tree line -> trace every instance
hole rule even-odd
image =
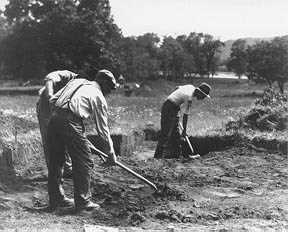
[[[217,54],[223,43],[209,34],[199,33],[192,33],[175,38],[168,36],[161,39],[157,34],[149,33],[139,36],[124,37],[119,27],[114,23],[110,7],[109,0],[10,0],[6,6],[0,21],[0,30],[4,32],[0,36],[0,51],[1,73],[13,78],[30,79],[39,79],[49,72],[58,69],[68,69],[76,71],[84,71],[90,74],[101,68],[111,69],[117,75],[121,75],[131,80],[139,80],[154,79],[159,77],[172,80],[179,79],[186,75],[205,75],[209,76],[215,74],[219,60]]]
[[[288,42],[287,38],[283,37],[277,37],[270,41],[260,41],[253,45],[248,46],[245,40],[241,39],[235,41],[232,45],[230,58],[227,62],[227,67],[236,74],[240,79],[243,74],[247,76],[249,80],[255,81],[256,82],[265,81],[269,84],[270,88],[274,82],[277,82],[281,93],[284,93],[284,85],[288,78]]]
[[[192,32],[187,35],[181,35],[176,37],[168,36],[161,38],[156,33],[149,33],[139,36],[123,36],[121,30],[113,20],[109,0],[9,0],[0,18],[0,68],[2,76],[24,80],[41,79],[48,73],[58,69],[68,69],[75,72],[84,72],[92,76],[100,69],[105,68],[111,70],[117,76],[123,75],[127,80],[136,80],[141,81],[160,78],[171,80],[176,80],[198,76],[204,76],[209,77],[215,74],[221,63],[219,56],[220,50],[224,43],[208,34]],[[248,47],[244,40],[235,41],[231,50],[231,55],[225,65],[238,76],[247,75],[249,79],[257,81],[265,80],[271,85],[275,81],[279,84],[280,90],[284,92],[284,84],[287,79],[288,48],[286,39],[276,38],[271,42],[263,41]]]

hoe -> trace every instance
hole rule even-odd
[[[151,182],[139,174],[127,167],[123,164],[118,161],[116,161],[116,165],[120,167],[136,177],[146,183],[150,186],[156,191],[158,190],[155,184]],[[108,155],[98,149],[90,142],[90,144],[89,145],[93,152],[95,154],[99,155],[102,160],[104,160],[108,158]]]

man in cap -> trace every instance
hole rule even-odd
[[[67,70],[58,70],[50,73],[44,79],[45,83],[44,87],[40,89],[39,94],[39,99],[36,108],[37,116],[39,124],[40,132],[42,139],[43,148],[47,167],[49,166],[49,155],[47,145],[47,129],[49,120],[51,116],[51,110],[49,100],[53,95],[55,93],[59,91],[63,87],[71,80],[76,78],[79,75]],[[66,156],[64,167],[64,176],[70,176],[72,172],[72,163],[70,158],[67,152],[65,152],[65,158]]]
[[[156,158],[178,158],[181,153],[181,143],[179,115],[180,111],[180,107],[184,107],[183,122],[183,128],[182,135],[185,137],[188,118],[193,97],[198,100],[202,100],[207,97],[210,98],[209,94],[211,87],[207,83],[203,83],[197,88],[192,85],[188,85],[178,86],[167,98],[162,106],[161,113],[161,130],[156,150],[154,156]]]
[[[70,82],[53,96],[50,101],[55,107],[48,125],[48,148],[51,155],[48,172],[48,185],[49,203],[52,210],[58,207],[69,207],[75,204],[76,211],[98,209],[99,206],[91,201],[90,182],[90,177],[93,166],[93,161],[91,158],[91,152],[89,146],[89,142],[84,134],[85,130],[83,120],[91,117],[95,120],[97,134],[103,139],[104,144],[103,151],[108,154],[108,162],[113,165],[116,161],[116,158],[108,126],[107,103],[104,96],[108,95],[117,85],[113,74],[107,70],[100,70],[97,74],[94,81],[89,81],[85,79],[75,79]],[[63,153],[66,146],[72,159],[72,176],[74,184],[74,201],[66,197],[62,185],[63,181],[62,172],[65,159]]]

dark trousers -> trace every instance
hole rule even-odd
[[[45,159],[48,168],[50,156],[48,150],[48,135],[47,137],[48,124],[52,113],[50,108],[49,101],[46,96],[44,92],[40,95],[40,97],[36,106],[37,117],[38,119],[40,131],[44,153]],[[65,152],[65,163],[64,167],[68,172],[70,168],[71,169],[72,162],[70,157],[66,151]]]
[[[64,149],[67,148],[72,160],[72,174],[74,185],[74,195],[75,207],[84,205],[91,200],[90,183],[91,173],[93,166],[93,161],[91,158],[91,153],[88,141],[84,133],[85,129],[82,120],[76,116],[74,116],[72,112],[64,110],[58,110],[54,113],[53,113],[48,125],[48,147],[50,155],[50,159],[48,171],[48,190],[50,207],[52,206],[64,198],[64,191],[62,186],[63,182],[63,168],[65,160]]]
[[[170,100],[166,100],[163,105],[161,111],[161,129],[159,138],[158,142],[154,156],[156,158],[178,158],[181,154],[180,140],[180,136],[179,115],[180,107],[176,105],[172,102]]]

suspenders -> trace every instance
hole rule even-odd
[[[80,88],[81,87],[84,85],[88,85],[88,83],[84,84],[86,83],[83,83],[79,85],[72,93],[69,97],[66,102],[62,103],[61,107],[60,105],[61,109],[64,105],[68,104],[68,109],[71,110],[70,107],[70,103],[72,98],[75,94]]]
[[[75,89],[70,95],[70,97],[69,95],[65,101],[65,98],[64,99],[63,98],[64,102],[62,102],[62,104],[57,106],[57,101],[62,98],[66,91],[65,91],[69,84],[69,81],[67,84],[64,88],[62,92],[56,101],[55,104],[56,107],[63,108],[66,104],[68,105],[68,109],[71,110],[70,107],[70,103],[72,98],[79,89],[84,85],[90,85],[90,83],[87,83],[86,80],[84,81],[78,85]],[[72,79],[71,81],[73,81]]]

